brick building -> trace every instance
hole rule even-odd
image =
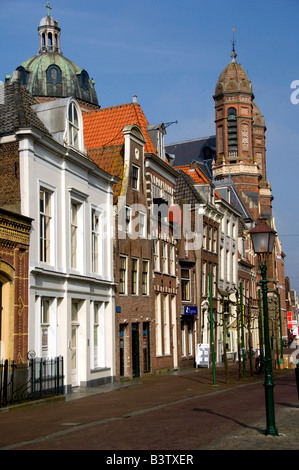
[[[28,349],[28,286],[29,264],[29,249],[31,225],[31,219],[14,212],[8,211],[1,208],[0,211],[0,310],[1,314],[0,319],[0,360],[9,359],[19,362],[26,362]]]
[[[120,181],[114,188],[114,276],[116,283],[115,344],[116,358],[116,374],[117,378],[128,377],[137,377],[151,371],[155,366],[155,357],[154,296],[152,284],[153,258],[153,243],[149,236],[150,218],[150,212],[145,171],[145,153],[155,154],[156,150],[147,132],[148,123],[138,103],[128,103],[128,104],[102,109],[84,116],[84,128],[85,140],[88,154],[101,168],[118,176]]]

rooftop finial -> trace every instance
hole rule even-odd
[[[233,38],[232,45],[233,43],[231,58],[232,56],[232,62],[234,63],[237,56],[237,55],[235,51],[235,41],[236,43],[234,36],[235,28],[233,28]]]
[[[46,4],[45,5],[45,6],[47,9],[47,16],[50,16],[50,11],[52,8],[50,5],[49,1],[48,0]]]

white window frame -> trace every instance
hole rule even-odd
[[[132,164],[132,189],[137,191],[139,190],[140,176],[140,167],[136,165]],[[134,178],[133,180],[133,174],[135,170],[137,173],[137,178]]]
[[[132,208],[127,206],[125,208],[125,232],[129,234],[131,234],[132,228]]]
[[[168,274],[168,243],[163,241],[162,244],[162,272]]]
[[[127,288],[128,284],[127,280],[128,274],[128,257],[125,255],[120,255],[120,260],[119,279],[119,294],[122,295],[127,295]],[[124,292],[121,292],[121,272],[124,272],[124,278],[123,282],[124,286]],[[125,262],[125,268],[123,271],[122,266],[122,258]]]
[[[146,238],[146,225],[147,227],[146,213],[139,211],[139,236],[142,238]]]
[[[154,271],[156,271],[160,272],[160,250],[159,241],[158,239],[154,239],[153,241],[154,257]]]
[[[102,275],[103,271],[103,240],[101,227],[103,222],[103,213],[99,209],[95,207],[91,207],[91,271],[95,274]],[[97,224],[94,223],[97,219]]]
[[[136,296],[138,295],[138,289],[139,285],[138,281],[139,277],[139,259],[135,257],[132,257],[131,260],[131,295]],[[133,271],[133,266],[136,262],[136,270]],[[134,282],[135,288],[135,292],[133,292],[133,282]],[[133,273],[135,273],[134,276],[136,276],[136,278],[134,281],[133,279]]]
[[[38,227],[38,258],[39,262],[55,266],[57,256],[56,249],[56,188],[44,182],[40,181],[38,188]],[[42,249],[43,251],[41,236],[42,227],[42,223],[41,218],[45,213],[41,212],[40,200],[40,196],[42,191],[50,195],[50,206],[51,204],[50,212],[47,216],[49,217],[49,231],[48,235],[49,245],[48,249],[49,251],[46,259],[42,259]]]
[[[182,301],[185,302],[191,302],[191,270],[188,268],[181,268],[181,276],[182,294]],[[187,299],[184,299],[183,296],[184,291],[183,288],[183,281],[185,285],[186,283],[187,289]],[[183,271],[185,271],[189,273],[188,277],[183,277],[182,274]]]
[[[97,302],[93,302],[91,329],[92,327],[91,336],[92,340],[91,357],[91,364],[94,369],[106,367],[106,348],[105,321],[105,316],[106,304],[103,302]]]
[[[76,193],[71,193],[69,203],[69,236],[70,244],[69,242],[70,269],[74,271],[84,273],[85,257],[85,214],[85,207],[84,200],[80,197],[75,194]],[[73,220],[73,216],[72,212],[73,206],[77,207],[77,220],[75,223]],[[76,235],[76,240],[74,240],[74,235]]]
[[[142,263],[142,295],[144,296],[148,296],[149,294],[149,260],[144,260],[143,258]],[[144,264],[145,265],[147,266],[147,270],[145,272],[144,268]],[[146,276],[146,280],[145,278]],[[144,281],[145,279],[145,283]]]
[[[170,268],[170,275],[175,276],[176,273],[175,272],[176,263],[175,262],[175,247],[174,245],[170,245],[169,248]]]

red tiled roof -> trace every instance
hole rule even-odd
[[[180,165],[182,166],[177,166],[173,167],[177,170],[180,169],[190,176],[194,181],[197,184],[209,184],[210,182],[209,180],[199,168],[194,167],[190,165]],[[217,193],[216,189],[214,193],[216,198],[221,198],[218,192]]]
[[[125,126],[135,124],[140,127],[146,139],[145,148],[145,152],[156,154],[156,150],[150,138],[146,128],[149,124],[139,104],[135,103],[128,103],[122,105],[101,109],[97,111],[83,115],[84,131],[84,137],[86,148],[88,153],[92,150],[113,146],[122,145],[124,141],[124,135],[122,131]]]
[[[190,165],[182,165],[181,166],[177,166],[173,167],[176,169],[180,169],[190,176],[197,184],[205,184],[210,183],[210,182],[202,172],[197,168],[190,167],[192,166]]]

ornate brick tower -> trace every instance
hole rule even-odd
[[[232,59],[222,72],[216,84],[214,99],[215,103],[216,143],[216,159],[213,170],[215,179],[222,179],[230,176],[234,182],[237,189],[253,218],[257,219],[260,215],[270,218],[272,196],[270,186],[266,179],[265,134],[266,129],[264,119],[254,101],[254,96],[251,83],[242,67],[236,60],[235,48],[233,43]]]

